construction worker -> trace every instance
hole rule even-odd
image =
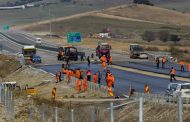
[[[81,80],[79,79],[77,79],[77,84],[76,82],[78,92],[82,91],[81,90]]]
[[[90,56],[87,57],[88,67],[90,67]]]
[[[96,73],[95,73],[93,77],[93,82],[96,84],[98,81],[98,77]]]
[[[55,86],[52,90],[52,100],[55,100],[56,92],[56,88]]]
[[[109,73],[106,78],[107,85],[108,91],[110,95],[110,96],[114,96],[114,94],[111,88],[111,87],[115,86],[113,85],[114,83],[114,76],[110,73]]]
[[[104,72],[106,69],[106,60],[107,60],[105,55],[104,54],[101,58],[102,64],[103,69],[104,67]]]
[[[59,74],[60,73],[56,72],[55,79],[56,79],[56,83],[60,82],[59,81]]]
[[[166,58],[167,57],[163,57],[162,60],[162,68],[165,68]]]
[[[87,79],[88,78],[84,77],[83,82],[83,89],[85,92],[88,88],[88,84]]]
[[[149,94],[150,92],[148,84],[146,84],[145,87],[145,93]]]
[[[91,70],[89,70],[86,72],[87,76],[87,81],[91,81]]]
[[[98,82],[99,86],[101,83],[102,73],[101,75],[100,71],[98,71]]]
[[[159,67],[159,62],[160,64],[159,57],[156,58],[157,70]]]
[[[188,69],[189,75],[190,77],[190,61],[188,64]]]
[[[80,70],[81,69],[76,69],[75,72],[75,76],[76,78],[80,78],[80,73],[81,75]]]
[[[109,65],[111,65],[113,60],[111,54],[110,56]]]
[[[84,75],[84,72],[86,71],[82,70],[80,72],[80,78],[78,79],[83,79]]]
[[[61,82],[62,81],[61,76],[61,72],[59,72],[59,82]]]
[[[170,82],[172,82],[172,77],[176,82],[177,80],[175,78],[175,70],[172,66],[170,73]]]
[[[184,72],[185,71],[184,68],[185,63],[184,60],[181,60],[179,63],[179,64],[181,68],[181,72]]]

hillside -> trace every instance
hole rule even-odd
[[[118,16],[124,17],[137,19],[149,21],[159,22],[173,25],[177,25],[181,26],[182,25],[186,26],[190,26],[190,14],[185,14],[183,13],[170,10],[157,7],[153,6],[139,5],[129,5],[129,6],[121,8],[109,10],[104,11],[103,13],[106,14]]]

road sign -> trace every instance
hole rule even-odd
[[[4,31],[8,31],[10,28],[10,26],[8,25],[3,25],[3,29]]]
[[[81,33],[77,32],[71,32],[67,34],[67,42],[70,43],[77,42],[81,42]]]

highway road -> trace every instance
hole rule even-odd
[[[117,94],[127,94],[130,84],[131,84],[134,89],[139,92],[144,92],[144,88],[146,83],[149,84],[151,94],[152,93],[158,93],[162,94],[164,93],[166,89],[168,84],[170,83],[169,79],[156,77],[140,74],[132,72],[130,72],[122,70],[109,67],[110,71],[114,74],[115,78],[115,89]],[[52,73],[55,74],[56,71],[60,71],[61,69],[61,64],[55,64],[53,65],[44,65],[38,66],[36,67]],[[101,64],[91,64],[90,70],[91,69],[93,73],[97,73],[95,72],[100,71],[102,72],[102,84],[105,85],[105,71],[103,71]],[[75,69],[77,68],[87,70],[90,68],[87,65],[87,63],[81,63],[79,64],[71,64],[71,69]],[[180,82],[182,81],[177,81]]]
[[[122,70],[124,69],[112,68],[110,67],[111,72],[115,75],[115,89],[118,95],[119,94],[126,94],[129,88],[130,84],[131,84],[134,89],[139,92],[144,92],[144,88],[146,83],[150,85],[150,91],[153,93],[164,93],[165,89],[166,89],[168,84],[169,84],[169,79],[167,78],[162,78],[154,76],[147,75],[133,72]],[[156,65],[155,64],[148,61],[133,62],[133,60],[129,60],[128,56],[127,55],[119,54],[114,53],[112,56],[114,61],[117,65],[119,65],[127,67],[138,68],[142,70],[153,71],[159,71],[162,73],[167,73],[169,70],[167,65],[167,69],[163,70],[161,69],[157,70],[154,65]],[[55,70],[60,70],[61,66],[60,62],[56,61],[56,53],[50,51],[50,52],[42,50],[37,51],[39,52],[39,53],[42,57],[42,63],[45,59],[47,64],[53,64],[51,65],[44,65],[44,64],[36,66],[36,67],[55,74]],[[13,33],[9,32],[10,33],[5,33],[9,36],[21,44],[21,43],[30,44],[34,44],[35,42],[35,38],[28,36],[24,34],[17,33]],[[105,86],[105,78],[104,80],[105,73],[102,68],[100,64],[91,64],[91,69],[94,73],[100,70],[103,74],[103,78],[102,82]],[[85,63],[79,63],[79,62],[75,64],[70,65],[72,69],[78,68],[87,70],[88,68],[87,64]],[[3,37],[5,41],[5,42],[13,44],[11,45],[7,45],[7,47],[11,47],[12,49],[16,49],[14,43],[16,43],[9,38],[7,38]],[[19,47],[20,49],[15,50],[17,51],[21,49],[22,45],[17,45],[17,49]],[[88,50],[88,55],[90,55],[93,51],[94,50]],[[46,43],[43,45],[52,46],[52,44],[51,44]],[[182,81],[177,81],[180,82]]]

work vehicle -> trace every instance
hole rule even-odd
[[[34,45],[30,45],[28,46],[24,46],[22,49],[22,51],[26,64],[35,63],[41,63],[41,57],[39,56],[37,56],[37,51]]]
[[[179,95],[181,95],[182,98],[190,98],[190,83],[171,83],[168,85],[168,89],[166,91],[166,95],[176,97]]]
[[[134,58],[144,59],[148,59],[148,55],[145,53],[143,48],[138,44],[130,44],[130,58],[136,59]]]
[[[58,52],[57,59],[60,60],[68,60],[66,59],[70,60],[73,60],[77,61],[78,59],[78,55],[77,48],[73,46],[60,46],[62,47],[58,47]]]
[[[107,43],[102,43],[98,44],[98,46],[96,48],[96,56],[98,56],[100,58],[104,55],[107,57],[111,56],[110,55],[111,46]]]

